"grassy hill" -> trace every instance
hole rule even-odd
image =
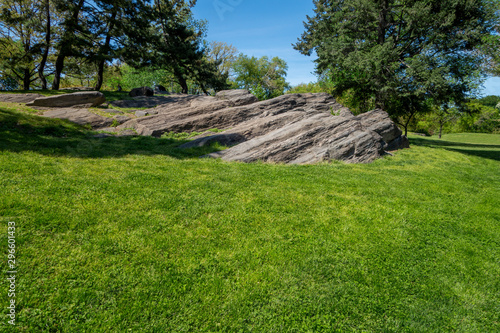
[[[67,122],[42,118],[4,106],[0,107],[0,243],[7,258],[7,221],[15,221],[17,250],[16,331],[25,332],[467,332],[500,332],[500,135],[458,134],[436,138],[410,137],[412,148],[366,165],[350,165],[339,162],[306,166],[230,163],[198,157],[218,147],[185,151],[176,148],[180,140],[132,137],[93,138],[87,130]],[[3,315],[7,314],[8,284],[4,278],[0,295]],[[0,323],[0,331],[8,331],[6,316]]]

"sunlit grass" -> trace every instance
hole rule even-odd
[[[434,138],[410,137],[412,147],[370,164],[350,165],[339,162],[305,166],[231,163],[198,157],[209,151],[197,149],[186,151],[176,148],[187,137],[149,138],[139,137],[94,139],[86,130],[70,123],[0,109],[0,198],[1,244],[7,244],[7,220],[16,221],[18,254],[17,331],[26,332],[358,332],[500,332],[500,163],[495,157],[500,151],[496,136],[463,135],[460,139],[446,136],[441,142]],[[2,282],[1,303],[7,304],[7,281]],[[0,324],[6,330],[5,318]]]

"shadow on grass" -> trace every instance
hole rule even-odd
[[[439,140],[428,138],[410,138],[410,144],[427,147],[436,148],[440,148],[461,153],[480,157],[500,161],[500,145],[477,144],[454,142],[449,141]]]
[[[188,141],[184,140],[167,139],[139,136],[133,136],[94,138],[92,133],[83,127],[65,120],[45,118],[0,108],[0,151],[6,151],[17,152],[30,151],[46,155],[93,158],[118,157],[131,154],[142,155],[165,155],[180,159],[198,157],[222,149],[216,146],[187,149],[180,149],[176,147]]]

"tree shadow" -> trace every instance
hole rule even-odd
[[[80,158],[96,158],[119,157],[127,155],[165,155],[180,159],[199,157],[223,149],[216,145],[186,149],[177,148],[178,146],[189,141],[187,140],[168,139],[140,136],[113,136],[102,138],[94,138],[95,132],[90,131],[84,127],[65,120],[41,117],[0,108],[0,151],[22,152],[29,151],[50,156],[66,156]]]
[[[446,149],[447,150],[457,152],[468,155],[476,156],[493,160],[500,161],[500,145],[480,144],[464,143],[447,141],[443,140],[439,140],[427,138],[410,138],[410,144],[426,147]]]

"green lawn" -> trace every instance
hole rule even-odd
[[[230,163],[198,157],[220,147],[182,151],[175,146],[183,142],[176,138],[116,137],[97,139],[80,127],[67,122],[41,118],[0,107],[0,243],[6,259],[8,221],[15,221],[17,249],[16,328],[10,327],[5,316],[0,323],[0,331],[47,332],[500,332],[500,135],[467,134],[434,138],[410,137],[412,148],[366,165],[350,165],[339,162],[306,166]],[[3,278],[0,295],[3,315],[7,314],[8,282]]]

